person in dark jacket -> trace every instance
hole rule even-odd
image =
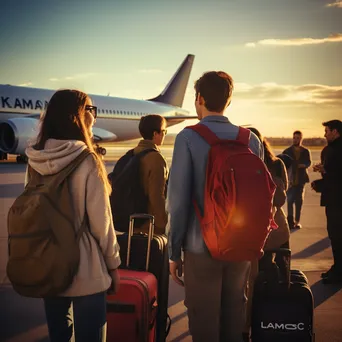
[[[304,188],[305,184],[309,182],[309,178],[307,170],[311,164],[311,158],[310,151],[306,148],[302,146],[303,134],[299,131],[295,131],[293,134],[293,145],[283,151],[283,153],[291,157],[292,159],[292,163],[288,171],[289,175],[289,188],[287,192],[287,198],[288,210],[287,217],[290,229],[297,228],[301,228],[300,220],[302,207],[304,196]],[[293,206],[295,203],[295,218],[293,212]]]
[[[327,229],[331,244],[334,262],[330,269],[326,272],[322,273],[323,283],[327,284],[338,283],[342,283],[342,136],[342,122],[339,120],[331,120],[322,124],[325,126],[325,137],[328,144],[323,150],[321,156],[321,163],[314,166],[313,171],[322,173],[322,178],[311,183],[312,188],[316,191],[321,193],[321,205],[325,206],[327,219]]]

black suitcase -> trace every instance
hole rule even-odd
[[[168,307],[169,279],[169,263],[167,243],[167,239],[165,235],[156,235],[155,233],[151,242],[150,261],[148,268],[148,271],[155,275],[158,281],[158,301],[157,324],[157,342],[164,342],[170,329],[171,321],[167,313]],[[146,264],[145,264],[147,252],[147,241],[148,235],[141,233],[134,233],[131,243],[130,268],[132,270],[145,270]],[[121,233],[117,232],[117,239],[120,246],[120,254],[121,260],[126,260],[127,251],[128,235],[127,233]],[[127,268],[122,262],[120,268]]]
[[[252,312],[251,335],[253,342],[310,342],[314,341],[313,323],[313,313],[314,309],[312,293],[308,284],[307,279],[303,272],[299,271],[290,271],[290,251],[285,249],[280,249],[271,251],[280,255],[287,259],[286,265],[288,265],[288,270],[281,270],[277,267],[271,267],[267,269],[261,270],[255,282],[252,306]]]

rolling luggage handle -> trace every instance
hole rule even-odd
[[[128,234],[127,253],[126,263],[126,267],[129,268],[130,260],[131,245],[131,241],[134,231],[134,223],[135,219],[148,219],[150,222],[149,226],[148,241],[146,259],[146,271],[148,271],[150,258],[151,247],[151,243],[153,238],[154,230],[154,217],[153,215],[145,214],[132,214],[134,215],[130,215],[130,221]]]
[[[283,262],[282,267],[277,268],[280,272],[280,275],[278,272],[278,282],[284,282],[288,289],[290,286],[291,270],[290,272],[291,266],[290,267],[291,261],[291,250],[287,248],[275,248],[277,249],[272,249],[265,251],[265,255],[275,254],[275,255],[283,258]]]

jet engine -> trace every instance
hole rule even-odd
[[[0,150],[6,153],[25,155],[25,150],[29,143],[31,141],[37,137],[38,131],[38,126],[39,120],[32,118],[27,117],[25,118],[19,118],[10,119],[4,122],[0,122]]]

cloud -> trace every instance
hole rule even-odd
[[[336,0],[336,1],[332,3],[329,3],[325,6],[328,7],[335,7],[342,8],[342,1],[340,1]]]
[[[323,38],[303,38],[281,39],[268,39],[260,40],[256,42],[250,42],[245,44],[245,47],[256,47],[257,45],[270,46],[293,46],[314,45],[328,43],[342,42],[342,33],[334,33],[336,34],[332,34],[327,37]]]
[[[160,73],[163,71],[159,69],[142,69],[138,71],[141,73]]]
[[[49,81],[56,82],[68,80],[73,80],[84,79],[97,75],[97,73],[89,72],[90,73],[75,74],[77,75],[68,76],[60,78],[49,78]]]
[[[307,105],[336,106],[342,107],[342,86],[332,86],[317,84],[291,85],[282,85],[275,83],[264,83],[255,85],[251,85],[244,83],[236,83],[233,98],[233,100],[242,101],[250,101],[260,103],[270,103],[278,105],[286,105],[303,106]]]

